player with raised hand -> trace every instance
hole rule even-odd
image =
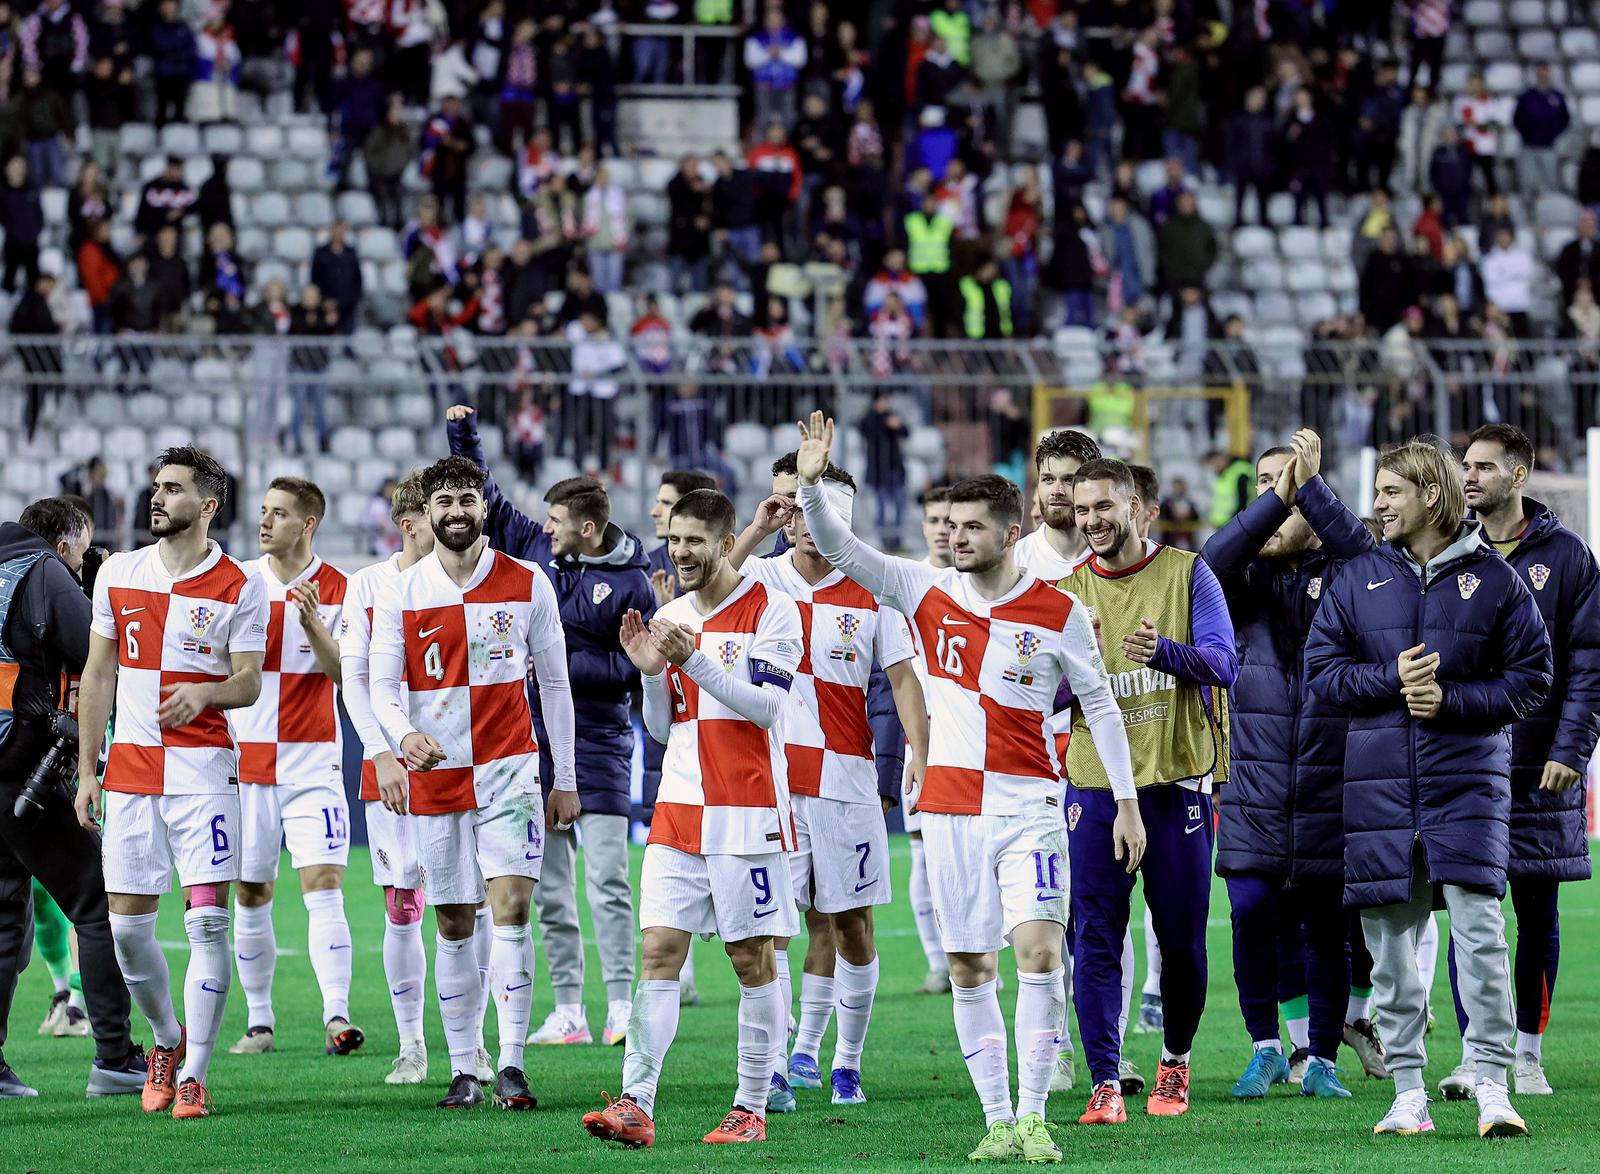
[[[1121,715],[1097,649],[1088,614],[1075,598],[1017,569],[1014,554],[1022,517],[1021,493],[1004,478],[983,475],[950,487],[949,520],[953,566],[944,570],[883,554],[860,541],[831,506],[821,482],[833,442],[834,424],[817,411],[801,429],[798,500],[820,555],[912,621],[925,663],[930,730],[927,774],[909,803],[921,810],[934,907],[950,968],[957,1035],[990,1128],[971,1159],[1048,1162],[1062,1159],[1044,1114],[1064,1018],[1062,950],[1068,892],[1066,838],[1061,812],[1060,765],[1047,723],[1063,680],[1077,696],[1119,803],[1108,846],[1132,872],[1143,858],[1144,840]],[[1012,1105],[1005,1028],[996,992],[997,952],[1009,942],[1016,952],[1019,986],[1015,1024],[1020,1094]]]
[[[642,674],[645,724],[652,738],[666,743],[661,786],[640,877],[640,923],[643,934],[642,974],[627,1027],[622,1096],[582,1118],[589,1134],[633,1148],[653,1145],[656,1094],[665,1058],[677,1032],[680,1002],[679,973],[694,933],[720,936],[739,981],[737,1094],[731,1112],[703,1139],[710,1144],[765,1141],[768,1093],[786,1041],[787,1016],[777,978],[773,937],[792,937],[800,928],[786,853],[794,847],[783,735],[790,688],[804,652],[799,608],[793,599],[737,572],[727,559],[735,542],[733,503],[713,489],[685,494],[673,507],[668,536],[680,593],[646,626],[637,612],[626,613],[620,634],[625,651]]]
[[[240,747],[241,869],[235,925],[235,955],[248,1009],[246,1035],[228,1050],[233,1054],[256,1054],[276,1050],[272,987],[278,952],[272,917],[274,892],[281,850],[287,845],[308,914],[308,954],[322,994],[326,1054],[349,1055],[364,1043],[364,1033],[349,1021],[352,945],[341,888],[349,852],[349,812],[341,773],[343,738],[334,689],[341,681],[337,632],[346,593],[347,576],[314,553],[313,544],[327,511],[326,497],[314,483],[292,476],[272,480],[261,505],[258,535],[262,556],[243,565],[265,586],[270,614],[260,699],[233,715]]]
[[[240,877],[238,751],[226,712],[252,704],[259,696],[268,617],[264,586],[209,538],[209,527],[223,505],[228,477],[212,456],[184,446],[160,453],[151,493],[150,526],[156,544],[108,559],[96,580],[89,655],[79,689],[79,786],[75,803],[80,823],[92,829],[104,823],[104,870],[117,957],[133,1001],[149,1021],[154,1038],[141,1105],[147,1113],[170,1109],[177,1120],[209,1117],[210,1101],[205,1084],[230,985],[228,886]],[[184,932],[191,948],[184,988],[185,1029],[174,1013],[167,961],[155,936],[159,896],[169,891],[174,869],[185,894]],[[114,701],[117,715],[103,785],[97,774],[99,754]]]
[[[868,691],[875,666],[883,666],[899,720],[889,722],[895,760],[887,787],[900,784],[901,739],[910,738],[912,779],[921,779],[926,763],[927,717],[921,688],[913,668],[915,649],[905,618],[821,558],[794,500],[797,489],[796,454],[790,452],[772,464],[772,492],[738,540],[729,561],[746,576],[793,597],[800,606],[805,651],[793,691],[799,701],[787,716],[785,745],[797,843],[789,858],[795,893],[806,916],[808,945],[801,982],[801,1021],[787,1069],[776,1072],[768,1107],[795,1105],[790,1087],[822,1087],[817,1055],[830,1018],[838,1010],[838,1036],[830,1073],[834,1104],[862,1104],[861,1057],[879,977],[872,908],[891,901],[887,833],[880,801]],[[848,520],[853,510],[856,483],[844,470],[830,464],[822,477],[834,509]],[[755,549],[781,528],[789,548],[773,558],[751,558]],[[789,1006],[787,940],[776,943],[786,1013]]]
[[[486,515],[483,472],[463,457],[449,457],[425,469],[420,478],[436,543],[431,553],[384,585],[373,614],[370,659],[372,707],[391,746],[399,747],[409,773],[387,770],[378,778],[383,801],[396,815],[411,811],[427,901],[435,907],[438,928],[435,983],[454,1075],[442,1108],[467,1108],[485,1099],[476,1070],[476,1013],[480,1012],[483,979],[472,953],[476,910],[487,894],[494,922],[490,962],[499,1030],[499,1069],[492,1092],[497,1108],[532,1109],[536,1104],[522,1067],[531,1001],[533,957],[529,910],[542,859],[546,813],[540,791],[538,753],[526,684],[530,663],[537,675],[555,778],[547,815],[550,827],[568,827],[580,813],[574,770],[574,721],[563,634],[553,588],[541,569],[490,549],[483,531]]]

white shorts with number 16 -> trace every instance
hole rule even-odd
[[[1052,921],[1067,925],[1069,884],[1066,827],[1055,807],[1014,815],[973,815],[925,812],[922,831],[935,916],[944,950],[953,953],[989,953],[1008,945],[1016,927],[1028,921]]]

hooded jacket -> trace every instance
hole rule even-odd
[[[19,785],[36,764],[45,749],[50,715],[60,706],[62,674],[78,676],[87,660],[92,606],[79,583],[42,537],[14,522],[0,523],[0,565],[28,555],[43,555],[27,571],[22,584],[17,588],[0,637],[17,663],[18,672],[10,707],[15,715],[12,733],[0,750],[0,780]]]
[[[647,575],[648,560],[640,540],[613,523],[607,525],[603,554],[554,557],[549,538],[540,525],[514,507],[490,476],[484,488],[489,517],[485,529],[494,548],[541,566],[552,579],[565,634],[577,736],[575,750],[579,796],[584,812],[627,816],[630,811],[631,776],[634,740],[630,700],[639,686],[638,672],[621,648],[619,634],[623,612],[634,608],[648,619],[655,612],[655,596]],[[450,450],[488,471],[485,454],[472,417],[448,424]],[[530,690],[536,738],[546,743],[538,690]],[[553,779],[549,755],[541,753],[541,778],[548,791]]]
[[[1263,493],[1208,540],[1201,555],[1215,573],[1226,594],[1240,656],[1239,675],[1230,693],[1232,766],[1221,804],[1216,867],[1219,876],[1252,873],[1290,880],[1342,878],[1344,762],[1348,715],[1312,694],[1301,662],[1317,607],[1348,560],[1375,548],[1369,533],[1318,476],[1299,488],[1295,501],[1323,545],[1305,552],[1296,567],[1289,560],[1261,558],[1260,549],[1291,513],[1275,492]]]
[[[1584,540],[1562,525],[1554,512],[1538,501],[1523,498],[1528,524],[1507,561],[1527,586],[1545,624],[1553,650],[1553,682],[1545,701],[1512,728],[1510,876],[1569,881],[1591,877],[1586,814],[1586,786],[1582,783],[1560,794],[1539,790],[1545,762],[1555,759],[1584,775],[1600,734],[1600,603],[1596,600],[1600,569]]]
[[[1422,569],[1401,549],[1387,543],[1350,561],[1322,600],[1305,654],[1305,672],[1316,697],[1351,714],[1344,761],[1345,905],[1358,909],[1405,903],[1412,892],[1413,847],[1419,847],[1429,880],[1503,897],[1509,854],[1511,726],[1536,711],[1550,690],[1551,644],[1534,601],[1518,575],[1484,539],[1479,523],[1469,519],[1444,550]],[[1442,657],[1435,674],[1444,694],[1439,714],[1427,720],[1409,716],[1396,663],[1401,652],[1418,645]]]

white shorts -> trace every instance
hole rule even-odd
[[[225,793],[190,795],[151,795],[104,791],[105,814],[102,850],[106,892],[131,895],[160,895],[171,891],[171,875],[176,868],[181,887],[236,882],[240,877],[240,802],[236,789]]]
[[[486,898],[486,881],[507,875],[539,880],[544,849],[544,806],[536,772],[528,771],[484,795],[482,807],[463,812],[408,817],[412,823],[420,874],[428,905],[477,904]]]
[[[889,902],[891,898],[886,827],[879,805],[850,804],[831,799],[800,795],[791,797],[797,848],[788,855],[792,884],[799,907],[830,914]]]
[[[1069,886],[1066,828],[1055,807],[1035,813],[1012,815],[961,815],[925,812],[923,826],[925,856],[936,921],[944,950],[955,953],[989,953],[1008,944],[1016,927],[1030,921],[1051,921],[1067,926]]]
[[[733,942],[762,937],[792,937],[799,933],[800,923],[785,852],[750,855],[693,855],[658,843],[645,847],[639,890],[640,928],[667,927]]]
[[[921,835],[923,815],[920,810],[911,810],[907,809],[902,799],[902,813],[904,829],[908,834]]]
[[[372,866],[373,882],[376,886],[406,889],[422,888],[421,872],[417,854],[414,816],[394,814],[380,801],[370,801],[364,804]]]
[[[240,784],[242,859],[241,880],[250,883],[264,883],[277,878],[282,846],[288,845],[292,866],[295,870],[318,865],[347,866],[349,853],[349,805],[340,783]]]

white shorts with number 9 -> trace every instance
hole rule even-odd
[[[130,895],[161,895],[170,891],[172,874],[176,869],[181,886],[228,883],[240,879],[239,833],[240,813],[238,793],[155,795],[104,791],[105,814],[102,853],[106,892]]]
[[[645,847],[640,883],[639,916],[641,929],[664,926],[694,934],[715,935],[728,943],[760,937],[793,937],[800,927],[786,852],[751,855],[694,855],[657,843]]]

